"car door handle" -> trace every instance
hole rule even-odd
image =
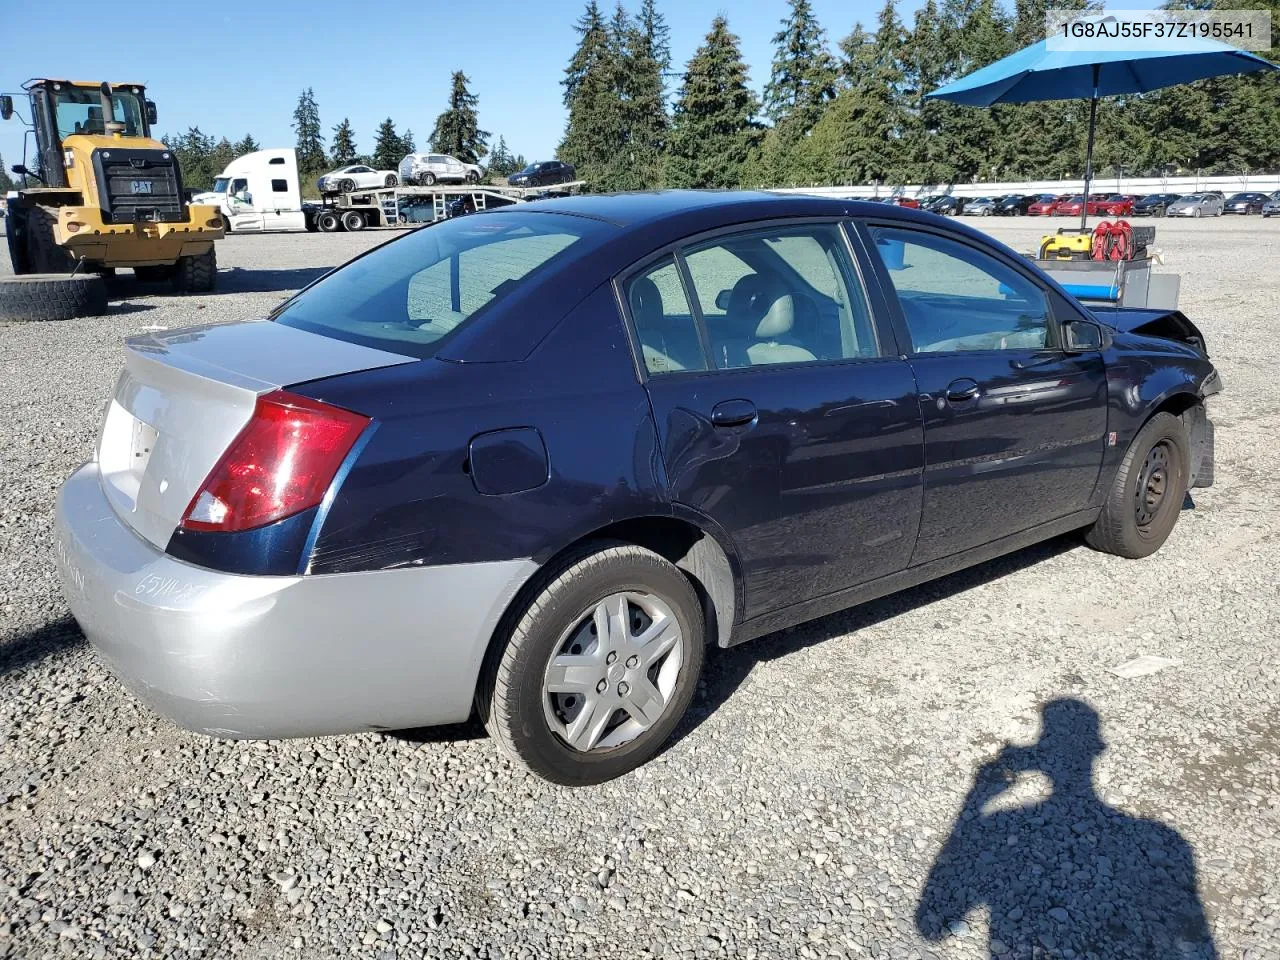
[[[742,399],[734,399],[720,402],[712,409],[711,420],[713,425],[719,427],[730,427],[739,426],[750,423],[756,419],[758,413],[754,404],[750,401]]]
[[[951,382],[946,389],[947,400],[951,402],[965,402],[976,398],[980,391],[979,384],[974,380],[967,378],[962,378]]]

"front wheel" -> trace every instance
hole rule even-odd
[[[1201,218],[1203,214],[1201,207],[1196,207],[1193,211],[1193,218]]]
[[[430,172],[427,172],[419,176],[419,184],[423,186],[433,186],[436,182],[436,178],[434,174]]]
[[[1190,468],[1190,441],[1182,418],[1162,412],[1151,418],[1136,435],[1118,469],[1100,516],[1086,534],[1086,541],[1095,549],[1133,559],[1150,556],[1164,543],[1175,525],[1186,494]]]
[[[398,179],[396,175],[390,174],[385,177],[384,184],[387,187],[394,187],[398,185]]]
[[[350,179],[344,179],[339,184],[339,191],[342,193],[350,193],[356,189],[356,185],[354,181]]]
[[[317,228],[320,232],[336,232],[340,226],[340,220],[335,212],[327,210],[318,214],[315,221]]]
[[[473,185],[479,183],[480,179],[480,175],[474,171],[468,171],[465,178],[466,182]]]
[[[491,653],[477,691],[477,706],[489,733],[509,755],[543,778],[565,785],[597,784],[627,773],[650,759],[670,737],[693,697],[704,656],[705,630],[701,606],[689,581],[678,568],[654,552],[627,543],[603,542],[578,553],[546,574],[510,627],[504,644]]]
[[[190,293],[206,293],[215,290],[217,269],[215,248],[211,244],[209,250],[201,254],[180,257],[173,271],[172,280],[175,291]]]

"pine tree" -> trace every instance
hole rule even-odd
[[[451,155],[466,163],[477,163],[487,154],[489,133],[479,128],[476,108],[479,100],[468,89],[468,79],[463,71],[457,71],[452,74],[448,109],[438,116],[430,140],[431,150]]]
[[[776,47],[771,76],[764,90],[764,106],[766,114],[781,128],[780,133],[784,139],[797,139],[808,134],[816,124],[827,102],[834,98],[837,70],[835,59],[827,49],[826,33],[816,20],[809,0],[787,0],[791,11],[781,22],[782,28],[772,39]]]
[[[215,177],[223,167],[213,168],[213,154],[217,144],[211,136],[205,134],[197,127],[192,127],[183,135],[166,135],[162,142],[169,146],[178,161],[184,186],[204,190],[212,186]]]
[[[823,118],[822,142],[830,144],[833,173],[838,181],[848,183],[900,183],[906,180],[910,169],[910,117],[907,110],[908,90],[903,64],[906,35],[896,10],[896,0],[887,0],[879,13],[876,33],[869,36],[859,23],[840,44],[843,56],[842,71],[848,85],[839,94]]]
[[[754,119],[760,104],[748,85],[748,70],[742,59],[738,38],[731,32],[724,16],[716,16],[705,40],[688,63],[673,114],[669,145],[666,180],[671,185],[690,187],[728,187],[737,185],[745,162],[759,136],[760,126]]]
[[[519,168],[514,166],[515,159],[509,151],[504,137],[500,135],[488,158],[487,172],[494,176],[507,177],[516,172]]]
[[[574,28],[580,39],[563,79],[564,101],[570,114],[557,156],[577,167],[578,175],[598,190],[616,189],[615,181],[623,171],[622,157],[630,153],[627,110],[622,98],[624,64],[617,38],[631,28],[624,12],[620,7],[611,26],[605,23],[595,0],[590,0]]]
[[[354,164],[359,156],[352,127],[348,118],[343,118],[340,124],[333,128],[333,135],[331,161],[336,168]]]
[[[909,117],[904,142],[909,160],[907,175],[914,182],[933,185],[954,182],[955,170],[943,133],[944,103],[926,96],[946,80],[948,57],[940,17],[935,0],[926,0],[924,6],[917,10],[912,31],[906,41],[903,56],[904,80]]]
[[[246,134],[243,138],[234,145],[234,154],[238,157],[261,150],[261,146],[251,134]]]
[[[294,112],[293,127],[297,137],[296,147],[297,161],[304,180],[312,173],[321,172],[327,164],[318,109],[312,88],[308,87],[300,96]]]
[[[622,62],[619,75],[622,82],[621,94],[626,108],[627,138],[631,147],[629,161],[637,188],[655,188],[662,185],[663,159],[670,122],[667,110],[665,77],[670,65],[669,28],[652,0],[644,0],[637,23],[630,25],[616,42]]]
[[[235,147],[226,137],[222,137],[215,145],[209,157],[209,165],[212,176],[217,177],[239,155],[236,151]]]
[[[400,150],[402,156],[416,152],[416,143],[414,135],[411,129],[407,129],[400,139],[401,143]]]
[[[394,122],[389,116],[379,126],[375,136],[375,145],[371,165],[380,170],[397,170],[399,162],[402,158],[402,141],[396,130]]]

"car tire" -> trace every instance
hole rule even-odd
[[[396,187],[399,181],[396,175],[393,174],[387,175],[384,181],[384,186],[390,188]]]
[[[338,183],[339,193],[350,193],[356,189],[356,185],[354,181],[350,179],[344,179]]]
[[[1193,218],[1201,218],[1203,214],[1202,208],[1196,206],[1193,211]]]
[[[317,229],[321,232],[335,232],[339,230],[340,226],[340,221],[338,215],[332,211],[327,210],[317,214],[315,222]]]
[[[208,251],[199,255],[181,256],[173,269],[172,280],[175,291],[187,293],[207,293],[215,290],[217,270],[215,246],[211,245]]]
[[[664,558],[640,546],[602,540],[576,552],[535,579],[526,602],[508,613],[484,667],[477,691],[477,709],[488,731],[506,754],[543,778],[564,785],[596,785],[627,773],[650,759],[671,736],[693,697],[705,653],[705,626],[700,602],[685,574]],[[672,646],[646,666],[637,647],[625,647],[659,618],[670,618],[674,639],[662,634]],[[602,610],[626,610],[629,622],[612,639],[624,649],[609,652],[597,639]],[[662,699],[656,713],[644,725],[623,703],[638,710],[629,681]],[[577,659],[577,679],[566,673],[560,692],[551,690],[553,660]],[[616,623],[621,617],[604,617],[605,622]]]
[[[430,172],[426,172],[419,176],[419,184],[423,186],[433,186],[436,182],[436,176]]]
[[[365,217],[361,212],[354,210],[349,210],[341,217],[341,224],[344,229],[349,232],[358,232],[364,230],[367,225]]]
[[[1175,526],[1186,494],[1190,468],[1190,440],[1183,419],[1162,411],[1152,417],[1135,436],[1120,465],[1101,513],[1086,535],[1086,542],[1097,550],[1133,559],[1149,556],[1159,549]]]
[[[28,274],[0,279],[0,321],[57,321],[105,314],[109,308],[105,279],[97,273],[68,274],[57,273],[53,274]]]
[[[474,171],[468,171],[465,178],[465,181],[470,184],[478,184],[480,181],[480,175]]]

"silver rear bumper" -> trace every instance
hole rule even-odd
[[[239,576],[178,562],[133,533],[118,517],[102,491],[96,463],[88,463],[68,479],[60,490],[56,511],[57,563],[67,600],[86,636],[125,684],[152,708],[187,728],[221,737],[262,738],[320,735],[458,722],[467,718],[484,650],[509,600],[537,567],[530,559],[320,576],[286,577]]]

